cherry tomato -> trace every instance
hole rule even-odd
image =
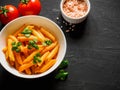
[[[19,13],[17,8],[15,6],[11,5],[7,5],[3,6],[0,6],[0,20],[2,24],[6,24],[12,20],[18,17],[19,17]]]
[[[20,3],[18,5],[18,10],[20,14],[24,16],[25,15],[38,15],[40,13],[41,9],[41,4],[40,0],[20,0]]]

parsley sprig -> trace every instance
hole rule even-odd
[[[67,77],[69,73],[68,72],[64,70],[68,65],[69,63],[67,59],[66,59],[62,61],[58,69],[59,69],[58,73],[56,74],[55,79],[60,80],[66,80]]]
[[[63,69],[61,69],[61,71],[60,69],[58,73],[55,77],[56,79],[65,80],[67,78],[68,74],[68,72]]]
[[[32,34],[32,30],[30,30],[27,26],[21,33],[25,35],[27,37],[28,37]]]
[[[39,49],[38,45],[37,44],[37,40],[35,38],[34,40],[30,40],[28,43],[28,49],[32,49],[33,46],[35,49]]]
[[[48,46],[52,44],[52,41],[50,40],[45,40],[43,43],[44,46]]]
[[[21,42],[17,42],[16,44],[16,42],[12,42],[12,50],[18,52],[20,52],[20,50],[19,46],[23,44]]]
[[[40,53],[38,53],[34,56],[33,61],[34,64],[41,62],[40,55],[41,57]]]
[[[67,67],[69,63],[70,62],[66,59],[62,61],[59,67],[59,69],[62,69]]]

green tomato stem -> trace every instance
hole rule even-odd
[[[7,16],[8,8],[7,10],[5,6],[3,7],[4,6],[0,6],[0,10],[1,10],[0,14],[4,14],[5,17],[7,17]]]
[[[24,4],[28,4],[29,0],[19,0]]]

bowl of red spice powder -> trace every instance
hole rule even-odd
[[[80,23],[85,20],[88,15],[90,11],[90,1],[88,0],[61,0],[60,7],[61,12],[64,19],[68,22],[72,24],[76,24]]]

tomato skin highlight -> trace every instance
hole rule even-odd
[[[15,6],[11,5],[6,5],[2,7],[8,11],[7,13],[6,11],[6,15],[3,13],[0,13],[0,20],[2,24],[6,24],[16,18],[19,17],[19,13],[17,8]],[[0,12],[2,12],[2,10],[0,10]]]
[[[18,10],[20,14],[24,16],[27,15],[38,15],[40,13],[41,9],[41,4],[40,0],[28,0],[28,2],[26,3],[20,2],[18,5]]]

